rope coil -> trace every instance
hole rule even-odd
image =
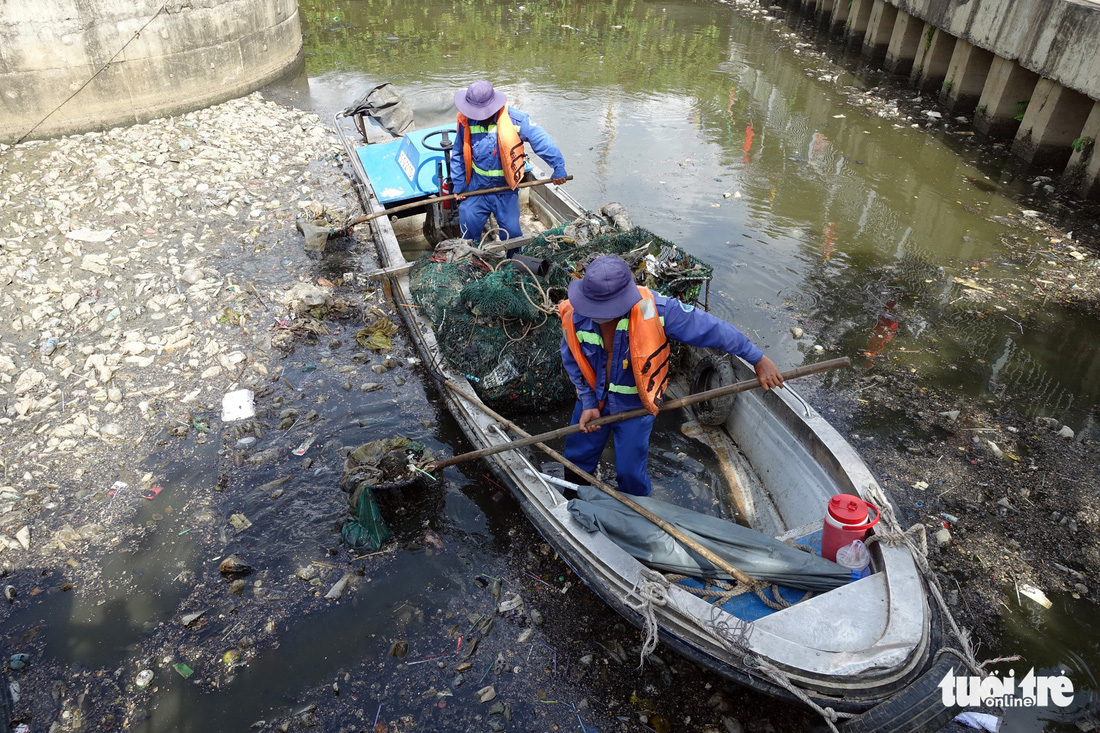
[[[638,672],[642,670],[646,658],[655,650],[658,643],[659,626],[656,617],[655,607],[663,607],[669,604],[670,581],[657,571],[642,567],[640,578],[630,592],[630,596],[626,599],[631,608],[643,616],[645,637],[640,654],[639,665],[634,671]]]

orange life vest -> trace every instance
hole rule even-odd
[[[523,177],[526,160],[524,145],[508,113],[508,107],[506,103],[497,114],[496,127],[498,148],[505,180],[510,189],[515,190]],[[463,130],[464,135],[463,146],[466,182],[468,185],[472,177],[473,169],[470,122],[466,116],[459,112],[457,119]]]
[[[655,299],[647,288],[639,286],[638,290],[642,298],[629,312],[628,336],[631,364],[638,396],[646,410],[656,416],[669,380],[670,345],[657,311]],[[586,381],[593,390],[597,390],[595,370],[582,352],[573,318],[574,308],[567,299],[558,304],[566,342]]]

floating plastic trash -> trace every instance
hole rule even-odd
[[[223,398],[222,421],[227,422],[250,418],[255,415],[254,394],[251,389],[242,389],[227,393]]]

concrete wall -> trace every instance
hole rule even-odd
[[[25,136],[42,137],[145,121],[157,117],[202,107],[250,92],[279,76],[300,59],[302,46],[297,0],[9,0],[0,0],[0,142],[11,142]]]
[[[1000,57],[1018,62],[1020,66],[1094,99],[1100,99],[1100,3],[1078,0],[971,0],[967,2],[956,0],[889,0],[898,8],[980,48],[990,51]]]
[[[1063,183],[1085,196],[1100,197],[1100,154],[1093,154],[1100,131],[1100,0],[851,0],[851,4],[836,1],[829,12],[830,31],[843,34],[847,43],[861,40],[863,54],[874,59],[882,58],[887,71],[909,75],[911,82],[922,91],[932,92],[955,115],[973,115],[975,128],[989,136],[1012,137],[1011,152],[1032,164],[1064,169]]]

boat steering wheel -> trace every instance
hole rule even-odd
[[[450,138],[445,136],[454,134],[457,130],[449,129],[444,129],[431,132],[424,136],[420,145],[429,150],[447,153],[453,148],[453,143]],[[428,140],[436,136],[443,136],[438,147],[429,143]]]

